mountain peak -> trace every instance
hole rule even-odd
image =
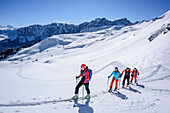
[[[132,23],[126,18],[119,19],[112,21],[108,20],[105,18],[96,18],[96,19],[91,21],[90,23],[96,24],[100,24],[99,25],[101,24],[112,25],[132,25]]]
[[[101,21],[108,20],[106,18],[97,18],[93,21]]]
[[[1,26],[0,24],[0,30],[12,30],[17,29],[11,25]]]

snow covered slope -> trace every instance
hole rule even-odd
[[[147,113],[166,113],[170,110],[169,106],[170,94],[169,82],[170,76],[170,33],[169,29],[170,19],[170,11],[169,11],[154,21],[153,20],[126,27],[116,31],[114,25],[113,27],[95,32],[91,32],[74,34],[65,34],[49,37],[31,47],[27,48],[21,50],[7,61],[0,62],[0,92],[0,112],[7,113],[15,112],[30,113],[36,112],[39,113],[48,113],[46,112],[55,113],[77,113],[109,113],[113,112],[124,113],[134,113],[138,112]],[[108,89],[107,84],[107,76],[111,74],[115,66],[119,67],[120,72],[127,67],[134,68],[136,66],[140,73],[138,78],[139,86],[134,85],[129,89],[121,89],[118,94],[102,93]],[[97,97],[92,98],[89,100],[80,100],[77,102],[61,101],[69,98],[73,96],[76,83],[75,78],[79,73],[82,62],[86,64],[93,70],[94,74],[90,86],[92,96],[97,95]],[[150,36],[155,36],[153,40],[149,40]],[[82,89],[81,87],[79,94],[80,97],[82,94]],[[119,87],[122,87],[122,78]]]

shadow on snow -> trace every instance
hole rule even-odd
[[[141,94],[141,92],[131,87],[127,88],[124,89],[137,93]]]
[[[145,86],[143,85],[138,84],[136,85],[142,88],[145,88]]]
[[[113,92],[112,95],[115,95],[123,100],[127,100],[128,98],[126,95],[119,92]]]
[[[74,104],[73,107],[78,107],[79,108],[78,113],[94,113],[94,112],[93,108],[89,106],[90,99],[87,99],[85,103],[86,104],[82,104],[78,103],[78,100],[74,100]]]

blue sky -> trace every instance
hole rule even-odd
[[[13,25],[18,27],[31,25],[32,24],[47,24],[53,22],[64,22],[78,24],[85,21],[89,21],[96,18],[100,18],[104,17],[108,19],[113,20],[122,18],[126,17],[127,18],[131,21],[133,22],[143,20],[148,20],[157,17],[161,15],[167,11],[170,10],[170,0],[0,0],[0,25]]]

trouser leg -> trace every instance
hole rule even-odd
[[[137,76],[133,77],[135,78],[135,82],[137,83]]]
[[[127,85],[129,85],[130,76],[128,76],[127,79]]]
[[[122,86],[123,85],[124,87],[125,83],[126,78],[124,77]]]
[[[133,75],[130,82],[132,82],[134,76]]]
[[[83,84],[83,82],[81,80],[76,87],[75,90],[75,94],[78,94],[79,90],[79,89]]]
[[[87,91],[87,94],[90,94],[89,83],[84,83],[86,91]]]
[[[116,89],[118,88],[118,84],[119,80],[116,80],[115,90]]]
[[[114,78],[113,78],[110,85],[110,89],[112,89],[113,84],[114,80]]]

